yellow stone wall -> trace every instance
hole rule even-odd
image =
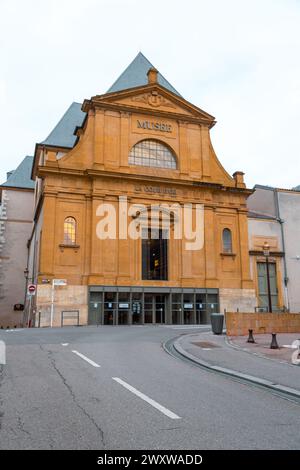
[[[88,300],[87,286],[71,285],[66,286],[55,286],[54,294],[53,325],[55,327],[61,326],[61,311],[69,312],[75,309],[79,311],[79,320],[81,325],[87,323],[88,312],[88,308],[87,304]],[[35,326],[45,327],[49,327],[51,322],[51,311],[52,285],[39,285],[37,290],[38,306],[35,318]],[[64,325],[77,325],[77,317],[75,313],[73,314],[65,315],[64,320]]]
[[[44,216],[39,261],[39,283],[46,279],[65,278],[70,286],[99,285],[142,285],[219,288],[240,290],[253,288],[249,270],[248,236],[246,199],[251,192],[246,189],[241,172],[232,177],[224,170],[216,156],[211,143],[209,131],[214,123],[214,118],[193,105],[156,84],[95,97],[84,102],[83,108],[88,114],[84,127],[78,133],[79,140],[76,146],[57,161],[56,153],[59,149],[37,148],[35,168],[35,174],[43,179],[43,196]],[[141,279],[141,240],[99,240],[96,235],[96,225],[100,219],[96,215],[97,206],[104,202],[112,203],[118,209],[120,195],[127,195],[129,203],[143,203],[148,205],[154,202],[179,203],[200,203],[205,205],[205,234],[204,247],[197,251],[185,251],[184,240],[169,240],[169,281],[146,281]],[[178,168],[174,170],[128,165],[128,157],[132,146],[141,140],[150,138],[166,143],[173,151],[177,159]],[[77,232],[76,247],[63,246],[63,222],[68,215],[77,220]],[[233,253],[229,255],[222,252],[222,232],[223,228],[231,228],[233,240]],[[139,123],[145,121],[162,123],[172,130],[168,132],[140,128]],[[42,289],[37,296],[37,305],[45,297]],[[174,192],[165,194],[166,189]]]
[[[277,333],[299,333],[300,329],[300,314],[282,313],[244,313],[226,312],[225,318],[226,320],[226,334],[229,336],[233,336],[248,335],[249,329],[252,329],[255,337],[256,334]]]

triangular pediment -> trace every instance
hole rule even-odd
[[[154,114],[163,114],[167,113],[170,115],[174,114],[174,117],[189,118],[201,121],[209,125],[210,127],[214,125],[215,121],[214,117],[175,94],[156,83],[134,88],[127,90],[95,96],[83,105],[87,108],[91,105],[104,107],[106,104],[115,108],[119,108],[130,111],[146,111],[148,114],[150,110]]]

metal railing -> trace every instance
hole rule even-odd
[[[65,311],[61,311],[61,327],[65,326],[64,325],[64,320],[76,319],[77,325],[75,326],[79,326],[80,324],[80,314],[79,310],[63,310]],[[73,324],[72,326],[74,326]]]

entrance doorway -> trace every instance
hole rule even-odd
[[[210,314],[219,311],[219,298],[217,289],[184,289],[176,288],[168,290],[154,287],[152,293],[149,287],[141,288],[140,286],[131,288],[115,288],[108,286],[99,291],[100,287],[91,288],[89,294],[89,306],[88,323],[91,325],[114,325],[171,324],[210,324]],[[275,265],[274,269],[270,268],[271,276],[272,303],[275,307],[278,302],[276,293],[275,270]],[[266,293],[265,284],[261,282],[262,286],[260,290],[262,299],[266,298]],[[258,271],[261,273],[262,269]]]
[[[88,324],[91,325],[98,325],[102,323],[102,308],[103,296],[102,292],[90,292],[89,301],[89,305]]]
[[[104,303],[103,324],[106,325],[112,325],[116,324],[116,312],[117,308],[116,297],[116,293],[112,292],[106,292],[104,295]]]
[[[165,322],[165,311],[166,297],[163,295],[155,295],[155,323],[160,324],[164,324]]]
[[[145,323],[152,323],[163,324],[165,323],[166,305],[166,295],[149,294],[145,294],[144,307],[144,313]]]

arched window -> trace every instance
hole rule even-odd
[[[69,245],[74,245],[76,242],[76,222],[75,218],[71,217],[67,217],[64,221],[64,244]]]
[[[137,165],[149,167],[153,167],[171,169],[177,169],[176,159],[171,150],[164,144],[160,142],[153,139],[149,139],[137,143],[131,150],[129,157],[129,165]]]
[[[226,228],[223,231],[222,237],[223,247],[223,252],[226,253],[232,253],[232,234],[230,229]]]

